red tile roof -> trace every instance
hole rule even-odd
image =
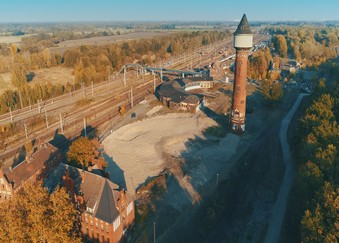
[[[14,168],[10,168],[9,170],[5,172],[5,176],[7,179],[9,183],[13,183],[13,187],[14,191],[17,188],[24,182],[41,169],[44,168],[46,162],[54,156],[58,151],[58,149],[52,145],[48,143],[42,145],[35,153],[30,156],[24,161],[15,167]]]

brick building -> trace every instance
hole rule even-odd
[[[113,183],[108,179],[98,175],[70,166],[64,164],[60,164],[51,176],[45,182],[45,186],[52,192],[57,185],[65,186],[72,197],[74,202],[77,206],[79,213],[79,222],[82,234],[89,239],[100,242],[118,242],[123,236],[125,232],[133,223],[135,218],[134,205],[134,201],[128,193],[117,185]]]
[[[61,154],[57,148],[52,145],[48,143],[41,143],[38,147],[36,152],[29,156],[27,156],[25,160],[13,168],[11,167],[4,172],[0,170],[0,202],[10,199],[27,181],[35,182],[48,176],[54,168],[60,164],[61,160]]]
[[[164,83],[159,86],[156,91],[156,95],[161,102],[166,106],[172,109],[179,110],[179,111],[196,112],[203,104],[203,95],[195,94],[185,91],[185,85],[188,83],[184,80],[178,79],[179,80],[174,80]],[[200,85],[198,82],[195,84]]]

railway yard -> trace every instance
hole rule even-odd
[[[0,161],[4,161],[7,166],[18,159],[19,154],[27,140],[39,138],[49,141],[57,134],[63,134],[69,141],[77,137],[86,129],[96,128],[98,132],[99,137],[107,136],[107,132],[121,117],[119,111],[119,107],[124,107],[126,111],[146,98],[153,96],[154,86],[160,84],[160,74],[155,75],[143,73],[138,70],[127,70],[126,74],[120,73],[111,76],[108,81],[97,84],[90,87],[86,87],[52,99],[41,101],[37,104],[19,109],[0,116],[0,126],[5,125],[10,123],[15,124],[16,131],[16,135],[11,137],[3,137],[1,143],[2,145],[0,157]],[[190,53],[182,54],[158,65],[164,68],[184,70],[190,67],[202,67],[210,64],[215,60],[221,59],[220,50],[231,50],[232,46],[232,38],[225,41],[207,46],[200,50]],[[257,35],[254,42],[258,43],[265,40],[266,36]]]
[[[225,115],[230,107],[233,83],[225,83],[223,78],[217,81],[212,89],[202,91],[210,95],[207,108],[194,114],[174,111],[162,105],[154,95],[155,87],[165,81],[161,80],[162,73],[148,73],[127,65],[125,71],[113,75],[106,81],[90,87],[85,87],[62,96],[48,100],[42,101],[37,104],[0,116],[0,124],[15,123],[19,131],[16,137],[6,138],[0,157],[0,161],[4,161],[4,167],[14,166],[24,159],[24,144],[29,140],[41,138],[46,141],[51,141],[60,148],[66,149],[71,141],[82,135],[88,135],[94,131],[103,145],[108,166],[106,170],[110,173],[112,181],[124,187],[132,193],[137,202],[138,214],[143,214],[143,205],[150,203],[156,213],[148,215],[147,220],[135,226],[125,240],[132,242],[149,242],[153,235],[153,223],[157,221],[157,242],[172,242],[179,239],[179,242],[187,242],[189,236],[184,234],[179,238],[174,238],[174,232],[183,227],[192,230],[189,225],[200,225],[199,205],[205,205],[218,189],[219,182],[224,182],[245,153],[268,126],[267,120],[275,122],[289,106],[280,112],[271,114],[269,110],[262,108],[256,84],[247,82],[248,98],[255,113],[248,115],[248,131],[241,137],[227,131],[227,119]],[[158,64],[158,67],[168,70],[191,70],[209,65],[224,58],[222,52],[232,50],[232,38],[221,42],[190,53],[186,53]],[[150,191],[143,188],[151,178],[165,178],[166,180],[166,191],[159,202],[151,200]],[[255,35],[254,44],[269,40],[268,36]],[[222,130],[222,136],[208,132],[210,127]],[[243,205],[235,210],[241,211],[248,205]],[[228,236],[234,233],[227,231]],[[229,60],[228,66],[234,61]],[[120,112],[122,106],[125,112]],[[222,222],[222,226],[228,223]]]

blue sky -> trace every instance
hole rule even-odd
[[[2,0],[0,7],[0,22],[44,22],[67,21],[158,21],[215,21],[239,20],[244,12],[250,21],[281,20],[313,20],[317,21],[328,20],[339,20],[339,0],[244,0],[169,0],[165,1],[161,0]]]

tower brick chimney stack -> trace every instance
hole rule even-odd
[[[235,71],[235,75],[233,89],[232,107],[231,114],[230,122],[232,131],[239,133],[243,133],[245,130],[246,99],[247,68],[248,56],[251,49],[253,45],[253,35],[250,29],[247,19],[246,15],[244,14],[239,24],[237,29],[234,33],[234,46],[236,50]]]

